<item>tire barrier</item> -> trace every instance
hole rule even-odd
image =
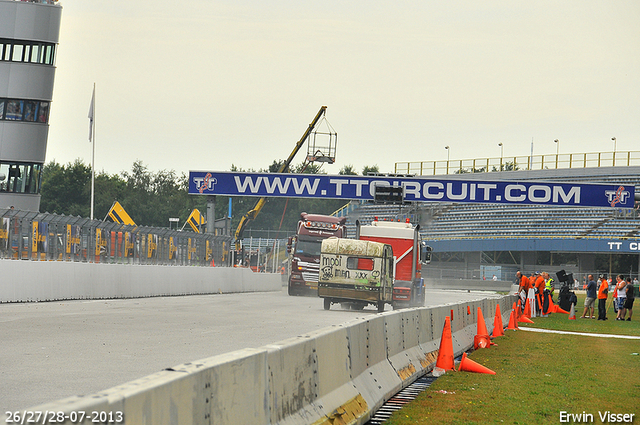
[[[504,296],[429,308],[416,308],[371,315],[259,348],[242,350],[180,365],[92,395],[73,397],[27,409],[31,411],[65,412],[96,411],[122,415],[125,424],[318,424],[364,424],[385,401],[434,367],[445,321],[452,313],[451,330],[454,352],[456,357],[472,347],[477,327],[477,310],[482,309],[488,318],[492,311],[508,311],[515,296]]]

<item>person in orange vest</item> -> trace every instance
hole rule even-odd
[[[518,295],[522,301],[522,308],[524,308],[524,304],[527,296],[528,290],[531,286],[529,278],[521,272],[517,271],[516,275],[516,279],[519,285],[518,290]],[[524,290],[524,295],[523,293]]]
[[[598,292],[598,320],[607,320],[606,313],[606,303],[608,295],[609,286],[607,281],[601,274],[600,279],[600,286]]]
[[[537,308],[538,312],[542,310],[542,298],[544,293],[545,285],[545,280],[541,273],[540,272],[536,272],[536,279],[534,284],[535,288],[536,298],[538,304]]]

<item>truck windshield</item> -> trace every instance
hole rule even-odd
[[[321,252],[321,241],[312,241],[298,240],[295,253],[300,255],[309,256],[319,257]]]

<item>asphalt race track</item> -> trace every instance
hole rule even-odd
[[[91,394],[180,364],[244,348],[254,348],[348,321],[354,318],[377,313],[373,305],[362,311],[343,310],[334,304],[330,311],[324,311],[321,298],[291,297],[283,292],[230,294],[132,299],[71,301],[39,303],[0,304],[0,412],[14,411],[75,395]],[[428,290],[426,305],[431,306],[495,296],[489,292]]]

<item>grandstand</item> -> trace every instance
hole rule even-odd
[[[455,269],[460,277],[484,277],[483,268],[498,266],[498,276],[510,281],[514,266],[530,273],[543,267],[552,272],[563,268],[577,276],[596,272],[615,273],[619,271],[594,269],[596,254],[626,254],[639,256],[632,269],[636,276],[640,267],[640,242],[640,229],[640,210],[606,208],[564,207],[541,205],[518,205],[433,203],[418,205],[391,206],[364,203],[350,205],[347,224],[350,236],[355,234],[355,220],[367,225],[375,218],[403,221],[407,218],[421,225],[422,236],[434,249],[435,259],[429,269]],[[458,178],[468,180],[544,181],[619,184],[640,187],[640,166],[606,167],[473,173],[448,175],[447,179]],[[540,264],[537,258],[541,252],[552,259],[554,254],[574,253],[577,260],[569,264]],[[485,253],[509,252],[510,263],[487,262],[487,257],[495,259],[498,255],[485,256]],[[501,267],[510,272],[500,274]],[[620,272],[629,275],[629,269]]]

